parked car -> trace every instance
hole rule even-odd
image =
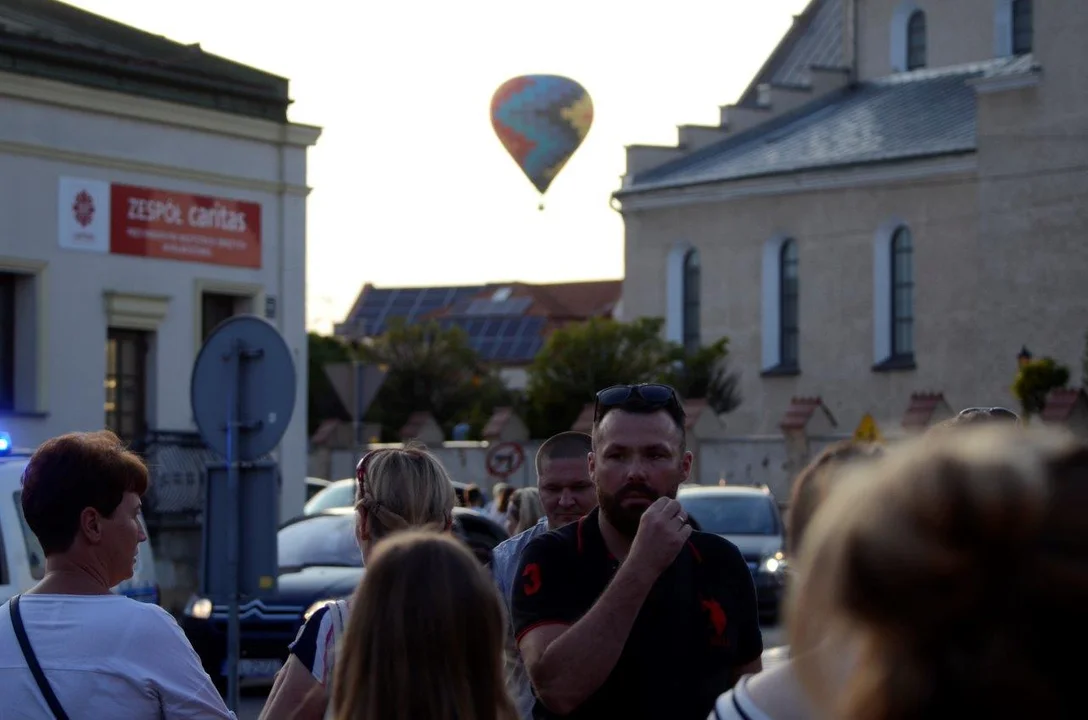
[[[355,478],[346,478],[329,483],[324,489],[312,496],[304,506],[303,515],[311,515],[333,508],[354,506]],[[468,486],[463,483],[453,482],[458,505],[465,506],[464,490]]]
[[[678,492],[677,499],[701,531],[720,535],[738,547],[746,561],[755,581],[761,617],[772,622],[777,619],[784,591],[786,564],[784,553],[784,526],[774,497],[766,489],[738,486],[683,486]]]
[[[293,519],[281,525],[277,537],[279,568],[276,591],[263,597],[246,600],[240,607],[241,634],[239,676],[250,683],[268,684],[288,657],[288,643],[293,641],[305,620],[326,603],[351,596],[363,575],[364,567],[355,536],[355,514],[352,508],[337,507]],[[209,599],[195,596],[188,602],[180,624],[201,659],[204,668],[223,693],[226,688],[226,644],[228,606],[213,604]],[[492,549],[508,536],[504,530],[484,516],[462,508],[454,508],[454,531],[483,562],[489,561]]]
[[[22,475],[32,452],[14,448],[10,435],[0,432],[0,603],[31,588],[45,575],[45,555],[38,540],[27,524],[22,511]],[[160,598],[153,553],[150,542],[140,543],[132,578],[116,586],[113,591],[140,601],[159,604]]]
[[[306,477],[306,498],[308,502],[311,499],[317,494],[326,488],[330,485],[330,481],[321,478],[311,477]]]

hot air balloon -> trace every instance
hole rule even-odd
[[[593,106],[590,96],[580,84],[566,77],[551,75],[527,75],[510,79],[501,85],[492,97],[491,108],[492,125],[500,141],[542,196],[587,135],[593,121]]]

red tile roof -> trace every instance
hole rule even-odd
[[[791,399],[791,403],[780,422],[780,429],[784,431],[791,431],[804,430],[815,413],[817,409],[822,409],[830,421],[834,424],[833,418],[819,396],[814,397],[795,397]]]
[[[901,422],[903,428],[911,430],[918,430],[926,427],[931,424],[935,411],[943,404],[948,405],[942,392],[921,392],[912,393],[908,407]]]
[[[419,433],[432,417],[430,413],[426,411],[416,411],[411,414],[407,422],[400,430],[400,437],[405,441],[417,438]]]
[[[1040,416],[1044,422],[1061,423],[1068,422],[1078,403],[1088,403],[1088,396],[1082,388],[1059,388],[1051,390],[1047,396],[1044,408]]]
[[[513,408],[509,407],[496,408],[483,430],[482,435],[484,439],[494,438],[500,436],[505,426],[515,415]]]

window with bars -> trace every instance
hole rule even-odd
[[[779,288],[780,334],[780,366],[787,368],[796,368],[799,363],[799,282],[797,242],[790,238],[783,243],[780,251],[779,266],[780,284]]]
[[[924,11],[916,10],[910,15],[907,26],[907,61],[906,65],[908,71],[926,67],[927,61],[926,18]]]
[[[682,342],[686,350],[693,352],[699,348],[700,342],[701,284],[701,263],[698,250],[692,249],[685,254],[683,268],[683,327]]]
[[[891,294],[891,352],[892,358],[905,360],[912,359],[914,354],[913,275],[913,245],[910,230],[902,226],[894,234],[891,243]]]
[[[16,277],[9,273],[0,273],[0,410],[13,410],[15,398],[15,325],[16,321],[15,302],[15,291]]]
[[[1030,54],[1033,50],[1033,5],[1032,0],[1013,0],[1011,8],[1012,12],[1012,51],[1014,55]]]
[[[105,413],[105,426],[119,436],[125,443],[130,445],[143,440],[147,432],[147,368],[148,332],[110,328],[107,335],[105,388],[106,392]]]

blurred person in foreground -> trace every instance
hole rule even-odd
[[[337,720],[517,720],[516,710],[506,691],[503,674],[504,616],[501,600],[487,572],[464,545],[452,537],[431,532],[410,531],[384,541],[373,554],[366,579],[356,591],[335,671],[331,716]]]
[[[846,478],[812,522],[796,569],[797,577],[789,613],[798,676],[821,715],[848,720],[909,720],[948,717],[1073,719],[1088,717],[1088,701],[1082,689],[1083,665],[1066,655],[1086,647],[1088,636],[1088,446],[1064,433],[992,425],[932,436],[894,450],[874,467]]]
[[[527,545],[537,536],[577,521],[597,506],[596,491],[589,475],[588,456],[592,449],[592,438],[587,434],[569,430],[550,437],[539,447],[535,460],[538,496],[544,516],[527,528],[519,512],[518,521],[512,528],[525,527],[521,531],[495,548],[491,565],[492,573],[508,611],[521,555]],[[507,635],[506,669],[508,687],[515,700],[521,720],[531,720],[535,700],[530,682],[515,641],[512,626]]]
[[[880,458],[885,451],[881,445],[845,440],[827,447],[800,472],[794,481],[791,493],[787,518],[786,554],[788,563],[793,562],[800,552],[810,522],[848,469],[861,466]],[[810,705],[797,679],[792,660],[787,657],[759,673],[741,678],[735,687],[719,697],[708,720],[789,720],[812,715]]]
[[[760,671],[762,646],[753,577],[737,546],[718,536],[692,530],[676,497],[679,485],[688,479],[693,459],[686,447],[684,410],[674,390],[663,384],[611,386],[597,393],[589,469],[596,488],[599,507],[576,522],[533,539],[522,555],[513,596],[513,621],[519,647],[537,695],[535,717],[705,720],[718,695],[744,674]]]
[[[0,717],[13,719],[54,717],[150,719],[201,718],[233,718],[174,618],[160,607],[115,594],[110,589],[132,576],[139,543],[148,540],[140,519],[141,499],[150,484],[147,466],[110,431],[66,434],[43,443],[30,458],[23,475],[21,504],[25,520],[40,542],[46,558],[46,573],[38,584],[0,607]]]
[[[358,463],[356,481],[356,537],[365,565],[369,568],[369,558],[376,545],[395,532],[412,528],[429,527],[444,531],[451,530],[455,494],[450,477],[438,459],[421,445],[409,444],[402,448],[386,448],[369,452]],[[350,600],[339,600],[316,611],[304,624],[291,646],[288,660],[278,674],[261,716],[261,720],[318,720],[324,716],[340,637],[350,610]],[[370,578],[368,568],[362,582]]]
[[[504,526],[510,536],[515,536],[532,528],[545,520],[545,513],[538,488],[520,488],[514,492],[510,500]]]

